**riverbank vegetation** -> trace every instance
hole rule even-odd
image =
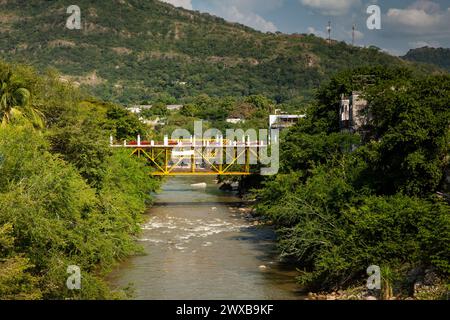
[[[448,193],[448,181],[450,130],[450,79],[449,75],[414,77],[409,70],[400,68],[365,68],[338,74],[318,91],[315,104],[308,110],[308,117],[287,133],[281,146],[281,174],[265,181],[262,187],[254,191],[258,200],[257,213],[273,223],[278,230],[280,251],[284,257],[294,260],[301,274],[297,280],[307,288],[316,291],[330,291],[365,285],[368,277],[365,270],[372,265],[381,266],[384,298],[388,298],[393,295],[406,297],[414,294],[414,284],[424,278],[425,270],[431,270],[440,280],[434,283],[442,288],[426,298],[443,298],[450,273],[450,205],[437,192]],[[369,104],[371,120],[361,133],[340,132],[338,122],[340,94],[348,95],[354,90],[362,91]],[[370,86],[357,80],[359,75],[372,75]]]
[[[0,299],[100,299],[121,297],[120,293],[113,293],[101,277],[118,261],[140,250],[134,239],[138,233],[141,216],[150,200],[150,192],[157,188],[158,182],[149,176],[143,162],[124,153],[110,150],[108,138],[111,133],[123,139],[134,135],[139,128],[137,119],[118,106],[89,99],[67,84],[61,83],[57,74],[51,71],[44,75],[39,75],[31,68],[0,63],[0,114],[2,121],[0,128]],[[81,268],[82,290],[68,290],[66,285],[68,265],[77,265]]]

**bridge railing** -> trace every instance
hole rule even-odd
[[[111,135],[110,140],[110,146],[117,148],[134,148],[138,147],[143,148],[153,148],[155,147],[159,148],[202,147],[243,147],[248,146],[261,148],[271,146],[270,136],[268,141],[261,140],[255,141],[251,141],[249,136],[244,137],[239,141],[235,140],[233,141],[221,137],[214,139],[200,139],[193,137],[189,139],[178,139],[176,140],[170,139],[166,135],[163,142],[152,140],[148,141],[146,140],[142,140],[139,135],[136,140],[129,141],[125,140],[121,143],[116,143]]]
[[[271,141],[269,136],[268,141],[252,141],[250,136],[245,136],[238,140],[228,140],[220,136],[213,139],[200,139],[193,136],[188,139],[169,139],[167,135],[162,142],[152,140],[148,141],[142,140],[140,136],[135,140],[116,143],[111,135],[110,140],[110,146],[113,148],[123,148],[132,150],[131,155],[135,155],[139,157],[145,157],[153,168],[152,175],[159,176],[192,175],[249,175],[255,173],[259,170],[262,164],[267,165],[267,160],[274,160],[278,165],[278,148],[276,148],[275,159],[273,159],[274,152],[273,147],[278,145],[278,140]],[[270,148],[271,156],[268,155]]]

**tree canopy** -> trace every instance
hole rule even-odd
[[[370,265],[381,266],[386,283],[383,290],[391,286],[404,295],[408,295],[411,289],[407,273],[415,268],[436,268],[445,280],[450,273],[449,263],[450,231],[450,205],[435,192],[449,192],[445,179],[449,167],[450,125],[450,77],[441,75],[413,77],[408,70],[384,68],[354,70],[339,74],[317,92],[316,102],[308,112],[308,116],[286,134],[281,149],[281,174],[266,180],[261,187],[254,190],[258,200],[257,212],[275,225],[279,235],[279,247],[284,257],[294,259],[302,272],[299,281],[311,288],[326,290],[351,287],[359,282]],[[362,91],[368,102],[369,124],[364,129],[364,134],[341,132],[338,125],[338,105],[341,94],[349,95],[354,90]],[[370,83],[359,81],[361,75],[370,75]]]
[[[0,299],[100,299],[121,297],[124,293],[112,292],[101,276],[118,261],[140,250],[134,240],[139,231],[138,224],[141,220],[141,215],[151,199],[149,193],[157,188],[159,182],[149,177],[146,165],[138,159],[129,157],[129,153],[113,152],[108,148],[108,138],[110,133],[126,136],[135,134],[134,119],[128,114],[114,112],[117,106],[83,99],[76,90],[61,82],[51,73],[45,76],[37,76],[32,69],[20,66],[13,67],[0,64],[0,75],[8,71],[10,83],[20,83],[15,87],[28,91],[26,98],[34,103],[47,121],[44,129],[33,125],[33,118],[18,122],[12,121],[0,126]],[[67,268],[70,264],[81,267],[83,291],[71,291],[66,288]],[[7,105],[20,107],[25,103],[15,89],[11,98],[6,97]]]

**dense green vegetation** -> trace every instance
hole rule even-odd
[[[436,48],[424,47],[422,48],[412,49],[402,58],[406,60],[423,63],[430,64],[438,66],[443,69],[450,71],[450,48]]]
[[[261,129],[267,128],[268,124],[269,115],[274,112],[274,108],[283,108],[283,110],[292,111],[296,106],[285,104],[279,105],[262,95],[254,95],[240,98],[230,97],[219,98],[206,95],[200,95],[194,98],[189,99],[180,111],[175,111],[169,112],[166,108],[164,104],[156,103],[152,109],[144,111],[141,115],[144,118],[152,119],[156,118],[163,119],[164,125],[156,126],[155,130],[150,132],[150,138],[157,138],[161,139],[164,134],[171,135],[175,129],[186,129],[192,133],[194,132],[194,122],[202,120],[205,131],[210,128],[214,128],[220,130],[224,135],[227,129],[238,128],[246,130],[250,128]],[[237,118],[243,121],[234,125],[225,121],[229,118]]]
[[[364,281],[366,268],[374,264],[382,266],[384,281],[404,293],[410,289],[407,274],[412,269],[435,268],[445,280],[450,274],[450,207],[435,191],[449,192],[444,173],[449,170],[450,78],[430,64],[416,64],[385,54],[374,48],[356,48],[337,41],[329,45],[323,39],[310,35],[265,34],[209,15],[175,8],[155,0],[77,0],[82,12],[83,31],[65,29],[67,1],[9,0],[0,2],[0,57],[17,62],[25,62],[47,71],[39,75],[30,67],[0,65],[0,299],[92,299],[121,297],[121,293],[112,292],[101,278],[115,262],[139,250],[134,241],[142,213],[150,200],[149,192],[157,188],[158,182],[148,176],[144,163],[118,151],[113,153],[108,146],[108,136],[131,140],[139,134],[148,139],[158,139],[178,128],[193,130],[193,121],[203,119],[207,128],[266,128],[269,114],[278,108],[290,112],[308,112],[307,118],[283,136],[281,174],[267,180],[255,193],[258,199],[257,212],[278,227],[280,251],[303,271],[300,282],[315,289],[345,288]],[[362,135],[339,131],[338,121],[339,99],[354,90],[363,91],[370,104],[371,122]],[[165,126],[150,131],[116,102],[128,104],[154,104],[153,108],[142,115],[147,118],[164,117]],[[411,51],[404,59],[435,64],[448,69],[448,51],[428,49]],[[80,265],[83,278],[82,291],[67,291],[67,265]],[[181,112],[169,112],[164,105],[184,103]],[[247,122],[237,125],[226,123],[228,117],[244,118]],[[247,179],[242,182],[246,189],[254,182]],[[82,86],[77,91],[69,83]]]
[[[148,176],[145,164],[125,153],[111,151],[108,147],[108,134],[117,132],[118,136],[126,137],[134,134],[136,119],[127,113],[117,112],[118,106],[83,99],[79,92],[59,81],[53,72],[41,77],[28,67],[12,66],[0,63],[0,116],[3,120],[0,130],[0,299],[96,299],[120,297],[119,293],[111,292],[102,277],[116,262],[138,251],[134,237],[138,234],[141,215],[150,200],[150,192],[157,187],[157,182]],[[81,267],[83,290],[70,291],[66,288],[67,268],[70,264]]]
[[[337,75],[318,91],[316,104],[310,108],[308,117],[285,136],[281,151],[282,173],[266,181],[256,194],[259,199],[258,213],[274,223],[279,233],[279,247],[284,256],[295,260],[302,273],[298,281],[316,290],[329,290],[363,284],[368,266],[377,265],[382,268],[385,292],[392,285],[398,294],[409,295],[413,284],[408,282],[408,272],[414,269],[435,268],[443,278],[448,280],[450,272],[450,206],[444,199],[436,195],[436,191],[447,191],[445,170],[449,169],[450,123],[450,76],[413,77],[408,69],[365,68]],[[350,94],[352,90],[364,90],[372,118],[363,135],[341,132],[337,125],[338,101],[341,94]],[[370,86],[356,80],[358,74],[373,75]]]
[[[120,1],[102,0],[94,1],[80,0],[76,3],[81,9],[83,30],[69,30],[65,29],[67,2],[60,0],[49,1],[33,0],[26,1],[10,0],[0,2],[0,57],[33,64],[41,70],[51,66],[57,68],[68,79],[79,83],[95,96],[108,100],[128,104],[138,104],[148,100],[156,101],[163,92],[183,103],[185,98],[206,94],[212,97],[243,96],[262,94],[279,103],[301,98],[305,102],[313,98],[313,90],[337,71],[365,65],[407,65],[411,63],[381,52],[375,48],[363,48],[353,47],[342,42],[334,42],[329,46],[324,39],[309,35],[265,34],[241,25],[229,23],[213,16],[185,10],[154,0],[124,0]],[[422,70],[432,71],[437,69],[423,65]]]

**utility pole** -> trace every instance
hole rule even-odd
[[[355,38],[356,24],[353,24],[352,31],[352,46],[356,45],[355,44]]]
[[[331,21],[329,21],[328,24],[327,28],[328,36],[328,42],[330,46],[331,44],[331,29],[332,31],[331,26]]]

